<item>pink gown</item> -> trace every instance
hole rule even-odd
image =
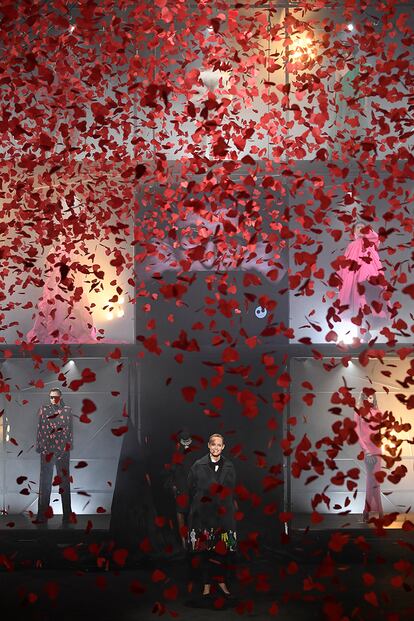
[[[79,271],[79,263],[71,261],[70,255],[66,254],[53,255],[54,259],[43,288],[43,292],[38,304],[34,324],[32,328],[27,335],[28,342],[49,344],[64,343],[70,344],[79,343],[95,343],[97,339],[92,317],[85,289],[84,275]]]
[[[350,243],[345,251],[346,265],[338,270],[338,274],[342,281],[339,293],[339,304],[348,306],[347,316],[355,317],[362,309],[370,326],[377,329],[387,324],[388,320],[387,306],[383,296],[385,285],[381,261],[378,253],[379,239],[376,232],[370,229],[368,233],[361,236]],[[358,283],[366,287],[364,292],[358,291]]]
[[[371,512],[377,512],[382,515],[382,507],[380,485],[375,475],[381,471],[381,458],[382,452],[381,447],[375,443],[374,438],[377,434],[382,418],[382,413],[377,409],[373,407],[368,410],[363,406],[360,414],[356,411],[354,417],[356,425],[356,430],[359,440],[360,445],[363,450],[365,455],[366,475],[366,493],[364,510],[364,514]],[[367,463],[366,459],[367,455],[375,456],[375,463]]]

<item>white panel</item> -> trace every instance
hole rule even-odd
[[[305,481],[316,474],[313,468],[302,471],[299,479],[291,476],[289,481],[292,507],[293,512],[304,513],[312,511],[311,502],[315,495],[324,492],[331,500],[330,510],[323,503],[318,506],[317,511],[324,513],[339,512],[347,509],[354,513],[362,513],[365,495],[365,469],[364,462],[356,459],[361,450],[359,443],[352,445],[344,443],[335,459],[337,470],[330,470],[326,463],[328,446],[324,444],[320,449],[315,446],[322,437],[333,438],[332,425],[348,416],[353,421],[354,411],[348,406],[339,406],[343,409],[340,414],[329,413],[329,408],[336,407],[331,401],[333,393],[338,391],[345,383],[352,389],[352,393],[357,399],[363,387],[375,387],[380,411],[391,411],[398,422],[412,425],[412,411],[407,409],[397,398],[397,393],[409,397],[414,391],[405,389],[397,382],[402,382],[410,367],[411,359],[402,360],[386,356],[381,363],[376,360],[370,361],[367,366],[362,366],[356,358],[351,360],[346,368],[339,359],[326,358],[319,361],[309,358],[292,359],[291,366],[292,382],[290,416],[297,418],[297,424],[289,429],[295,437],[290,461],[295,463],[295,449],[302,438],[306,435],[312,445],[310,449],[325,466],[324,472],[306,486]],[[412,427],[404,431],[394,432],[399,441],[403,439],[401,459],[388,469],[384,462],[382,468],[388,478],[398,466],[404,466],[407,470],[406,474],[396,485],[386,478],[381,485],[382,504],[386,512],[405,512],[412,506],[414,495],[414,458],[412,442]],[[346,485],[339,486],[331,483],[331,478],[339,471],[346,472],[355,467],[359,468],[360,474],[357,483],[357,495],[354,499],[355,489],[347,492]],[[307,392],[315,395],[312,405],[308,407],[302,399]],[[384,439],[383,454],[390,455],[387,447],[388,441]],[[329,371],[323,366],[338,363],[338,367]],[[302,382],[311,382],[313,389],[302,387]],[[350,505],[343,507],[347,496],[350,500]],[[341,510],[333,508],[336,503],[342,506]]]
[[[17,514],[30,510],[36,513],[40,470],[40,458],[35,451],[37,423],[37,413],[40,406],[49,402],[48,393],[52,387],[62,387],[64,402],[73,409],[74,447],[71,453],[70,469],[73,480],[71,488],[74,512],[95,513],[99,505],[110,511],[123,436],[115,436],[111,431],[127,424],[127,418],[123,417],[128,399],[128,380],[127,361],[123,359],[108,362],[103,359],[75,359],[64,368],[68,384],[80,377],[84,369],[89,368],[96,374],[96,381],[84,385],[77,391],[69,390],[56,381],[57,374],[47,368],[47,363],[61,364],[58,359],[45,360],[35,368],[31,359],[19,360],[13,359],[1,364],[2,372],[11,386],[12,398],[10,402],[3,398],[1,406],[4,410],[2,421],[4,428],[3,441],[0,445],[0,476],[2,505],[9,514]],[[97,410],[88,415],[91,422],[81,422],[83,399],[93,400]],[[54,512],[61,513],[61,507],[59,494],[52,493]],[[33,384],[41,378],[45,386],[37,390]],[[21,476],[28,478],[20,484],[16,480]],[[30,491],[29,496],[19,493],[26,488]],[[117,368],[120,364],[124,365],[118,374]],[[76,468],[82,462],[86,462],[86,466]],[[113,395],[110,391],[118,391],[120,395]]]

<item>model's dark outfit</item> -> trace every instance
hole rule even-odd
[[[219,462],[212,462],[210,455],[206,455],[195,462],[189,471],[188,484],[190,497],[189,530],[189,539],[193,551],[213,550],[222,541],[227,551],[234,551],[236,547],[236,538],[234,510],[234,499],[233,494],[236,478],[234,465],[227,459],[221,456]]]
[[[45,405],[40,408],[37,431],[36,450],[41,455],[41,462],[39,488],[38,520],[42,521],[46,518],[49,505],[52,485],[53,467],[56,466],[57,476],[59,480],[59,492],[61,496],[64,521],[68,521],[71,513],[70,482],[70,451],[73,446],[73,427],[72,410],[61,401],[58,405]]]
[[[177,513],[188,514],[189,508],[188,495],[189,497],[188,479],[190,469],[194,462],[196,453],[199,447],[190,446],[186,448],[180,445],[173,455],[168,479],[165,486],[174,493],[176,504],[176,509]]]

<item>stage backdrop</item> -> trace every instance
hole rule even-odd
[[[248,533],[259,533],[260,541],[274,544],[279,539],[282,526],[278,513],[283,511],[283,467],[281,450],[282,418],[272,407],[272,402],[279,394],[276,383],[283,367],[282,356],[275,353],[261,354],[256,350],[250,352],[244,351],[236,363],[221,364],[219,352],[187,353],[179,364],[166,356],[157,360],[150,359],[142,366],[141,399],[142,438],[147,456],[147,466],[158,514],[174,516],[174,500],[164,485],[176,446],[174,438],[182,429],[187,429],[194,439],[194,461],[207,453],[207,442],[211,433],[221,433],[225,439],[225,455],[232,460],[236,468],[237,482],[236,490],[242,515],[238,524],[238,532],[243,539]],[[260,361],[264,355],[266,365],[264,370]]]

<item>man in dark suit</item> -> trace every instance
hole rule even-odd
[[[70,482],[70,451],[73,447],[73,426],[72,409],[64,404],[60,389],[54,388],[49,393],[50,404],[41,406],[38,413],[38,420],[36,446],[36,450],[40,455],[41,462],[40,467],[39,495],[37,519],[35,523],[44,524],[54,514],[50,507],[50,499],[52,484],[53,469],[55,465],[57,475],[54,482],[59,485],[59,491],[61,495],[63,514],[62,526],[67,527],[70,521],[71,511]]]

